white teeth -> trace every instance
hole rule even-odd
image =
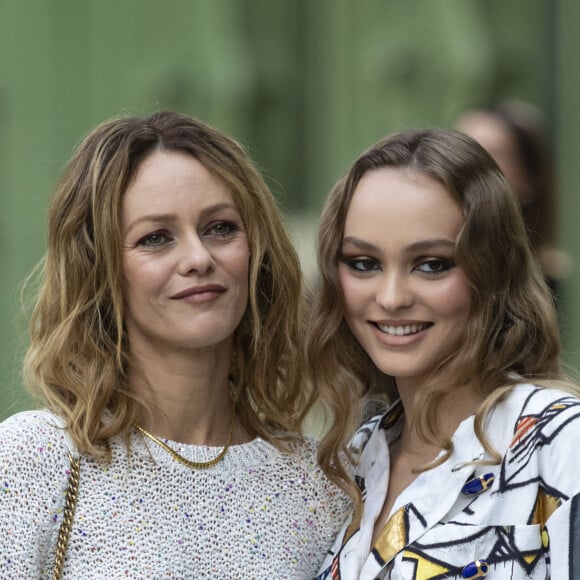
[[[420,323],[422,324],[417,324],[398,326],[387,325],[377,324],[378,328],[383,332],[392,335],[400,336],[404,336],[414,334],[423,330],[428,327],[428,323]]]

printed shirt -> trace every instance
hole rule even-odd
[[[402,427],[403,409],[398,401],[382,416],[373,418],[358,431],[353,440],[353,448],[361,454],[356,473],[356,480],[362,492],[364,509],[361,525],[355,528],[347,522],[325,560],[316,579],[338,580],[371,579],[405,580],[483,578],[500,580],[537,579],[571,580],[580,578],[580,400],[565,392],[526,384],[517,386],[489,414],[484,433],[492,446],[503,458],[498,465],[477,465],[473,462],[491,459],[474,433],[474,416],[462,421],[453,437],[454,452],[444,463],[419,475],[397,498],[386,526],[371,547],[375,522],[381,511],[388,487],[389,467],[389,444],[399,436]]]

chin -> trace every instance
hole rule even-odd
[[[381,365],[375,363],[375,365],[380,372],[396,380],[399,379],[405,379],[410,380],[415,379],[419,381],[426,375],[427,369],[423,367],[414,368],[392,365]]]

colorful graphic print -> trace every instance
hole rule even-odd
[[[493,466],[474,463],[452,490],[453,471],[463,468],[463,463],[446,462],[433,470],[432,477],[435,482],[439,471],[448,470],[451,487],[441,495],[457,494],[456,500],[449,511],[435,521],[420,500],[407,503],[392,515],[373,547],[364,543],[365,534],[351,526],[328,556],[318,577],[345,580],[380,578],[391,580],[418,580],[452,578],[550,579],[550,568],[558,565],[558,580],[580,578],[580,478],[573,455],[580,442],[580,400],[559,391],[520,384],[495,410],[485,433],[505,432],[501,440],[504,453],[501,463]],[[401,419],[402,407],[396,404],[387,414],[366,424],[360,432],[359,450],[377,452],[376,441],[385,441],[384,452],[388,454],[389,433]],[[374,494],[363,471],[358,473],[359,485],[365,494],[365,505],[385,501]],[[472,428],[462,433],[458,444],[473,445],[475,435]],[[364,551],[364,558],[352,558],[352,552]],[[472,494],[466,493],[465,488],[477,490]],[[440,494],[441,490],[433,489],[433,495]],[[362,568],[353,563],[362,561]],[[554,550],[559,556],[552,560]]]

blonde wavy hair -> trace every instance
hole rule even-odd
[[[439,406],[446,394],[469,382],[479,388],[486,400],[476,415],[475,428],[478,438],[495,459],[499,457],[486,441],[483,430],[486,414],[518,382],[526,381],[564,388],[578,394],[577,388],[568,381],[561,369],[558,321],[553,301],[531,248],[517,200],[495,162],[486,151],[473,140],[455,131],[408,129],[383,139],[362,153],[330,193],[323,210],[318,237],[318,260],[320,272],[320,287],[313,308],[307,342],[307,355],[312,380],[335,419],[321,442],[319,461],[325,473],[356,500],[355,520],[360,516],[360,493],[348,474],[344,461],[348,441],[360,423],[365,404],[379,393],[391,400],[397,395],[394,378],[380,373],[344,322],[344,304],[338,277],[338,267],[347,212],[357,185],[366,172],[385,167],[408,168],[420,172],[441,183],[464,212],[465,222],[457,241],[455,260],[465,273],[471,287],[472,307],[462,344],[430,370],[429,379],[416,394],[416,418],[414,426],[421,437],[447,451],[441,460],[426,467],[432,467],[447,458],[452,450],[451,440],[440,433],[437,419]]]
[[[231,377],[235,408],[245,428],[278,445],[271,426],[296,433],[311,396],[305,387],[303,346],[304,330],[303,288],[299,260],[290,241],[275,199],[244,149],[227,135],[197,120],[175,112],[161,111],[147,117],[121,117],[99,125],[85,138],[66,167],[49,207],[47,253],[31,280],[38,281],[38,292],[30,323],[30,344],[24,361],[24,379],[31,393],[44,405],[65,418],[69,430],[80,451],[109,459],[108,439],[131,431],[146,407],[127,387],[127,370],[132,360],[124,325],[124,296],[121,253],[121,200],[144,159],[156,150],[177,151],[192,155],[228,187],[245,225],[251,254],[248,307],[235,333]],[[111,420],[101,420],[106,411]]]

